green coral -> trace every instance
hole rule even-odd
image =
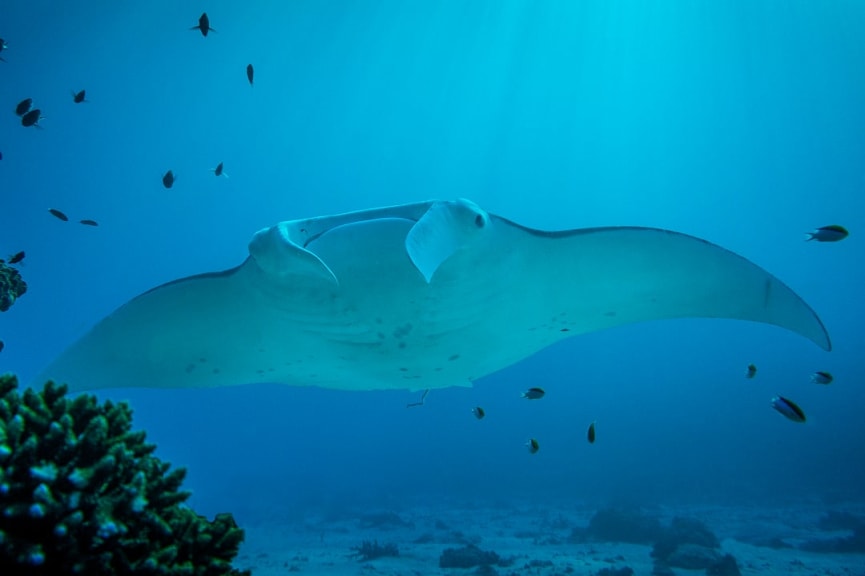
[[[104,402],[101,406],[91,394],[67,399],[65,386],[48,382],[40,393],[29,389],[19,394],[15,376],[0,374],[0,565],[35,575],[79,575],[138,574],[208,576],[250,574],[233,569],[231,564],[245,535],[230,514],[218,514],[212,522],[182,505],[190,493],[179,489],[186,473],[182,468],[169,470],[170,466],[152,455],[156,445],[146,443],[144,432],[131,432],[131,408],[125,403]]]
[[[22,278],[18,270],[9,266],[2,260],[0,260],[0,312],[5,312],[13,305],[17,298],[26,292],[27,288],[27,284]]]

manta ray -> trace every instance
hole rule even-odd
[[[106,317],[61,355],[38,378],[67,383],[72,390],[118,387],[209,387],[268,382],[352,390],[391,389],[427,389],[463,385],[507,367],[563,339],[595,331],[642,321],[697,317],[739,319],[776,325],[802,335],[828,351],[832,344],[820,319],[804,300],[774,276],[743,257],[704,240],[668,230],[639,227],[603,227],[550,232],[532,229],[489,213],[469,200],[430,201],[278,223],[253,234],[244,263],[225,271],[200,274],[169,282],[137,296]]]

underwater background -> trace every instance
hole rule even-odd
[[[203,514],[232,511],[241,526],[265,517],[300,517],[310,510],[412,506],[552,504],[832,506],[865,502],[865,367],[863,363],[865,184],[865,2],[775,1],[677,2],[296,0],[281,2],[153,2],[5,0],[0,8],[0,35],[8,43],[0,67],[0,256],[27,251],[21,271],[30,289],[0,320],[0,368],[31,384],[39,370],[97,321],[134,296],[167,280],[239,265],[253,233],[279,221],[438,198],[469,198],[492,213],[544,230],[623,225],[667,228],[698,236],[741,254],[776,275],[814,307],[830,332],[835,350],[828,354],[798,335],[764,325],[715,319],[651,322],[575,337],[465,388],[433,389],[422,406],[406,409],[423,391],[347,392],[261,383],[218,390],[99,390],[98,397],[129,401],[161,458],[188,469],[189,504]],[[769,406],[776,393],[795,400],[809,416],[805,425],[789,422]],[[829,224],[844,225],[851,237],[839,243],[804,242],[804,233]],[[41,128],[23,128],[13,109],[28,96],[42,112]],[[191,29],[205,9],[215,30],[206,37]],[[546,389],[545,399],[529,403],[519,395],[533,385]],[[808,381],[817,369],[835,374],[829,387]],[[586,428],[596,420],[597,443],[586,442]],[[167,190],[160,178],[170,168],[177,179]],[[212,170],[221,161],[231,178],[215,178]],[[524,444],[537,437],[541,450],[532,456]],[[87,102],[75,103],[70,92],[86,89]],[[49,207],[68,213],[70,223],[52,217]],[[743,376],[749,362],[760,369],[753,380]],[[256,68],[253,87],[244,74],[249,62]],[[484,421],[472,417],[475,405],[486,409]],[[79,219],[96,219],[98,227],[80,226]]]

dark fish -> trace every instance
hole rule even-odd
[[[223,162],[220,162],[215,169],[212,170],[217,177],[222,176],[223,176],[228,179],[228,174],[224,172],[224,166]]]
[[[747,366],[746,370],[745,377],[749,379],[753,379],[755,376],[757,372],[757,367],[752,363]]]
[[[172,170],[168,170],[162,178],[162,182],[165,188],[168,189],[172,188],[175,180],[175,177]]]
[[[34,126],[39,127],[38,122],[41,118],[41,110],[37,109],[33,109],[25,113],[22,117],[21,122],[22,126],[27,127]]]
[[[5,346],[5,345],[3,341],[1,339],[0,341],[0,351],[1,353]]]
[[[77,103],[87,102],[87,100],[85,100],[85,90],[82,90],[78,92],[77,93],[73,91],[72,93],[74,102]]]
[[[22,116],[28,112],[31,109],[33,100],[32,98],[26,98],[18,103],[16,107],[15,111],[18,116]]]
[[[210,27],[209,16],[205,12],[200,16],[198,25],[190,28],[190,30],[200,30],[203,36],[206,37],[210,31],[216,32],[216,30]]]
[[[780,413],[792,421],[799,423],[803,423],[807,420],[804,412],[800,407],[790,400],[778,395],[771,400],[772,407]]]
[[[253,85],[254,73],[254,69],[252,64],[248,64],[246,68],[246,76],[247,74],[248,81],[251,86]]]
[[[477,419],[482,419],[485,417],[485,413],[484,409],[479,406],[472,409],[472,412]]]
[[[818,371],[811,375],[811,382],[824,385],[827,385],[833,382],[834,378],[832,374],[828,372],[824,371]]]
[[[531,400],[538,399],[542,398],[545,394],[545,392],[542,388],[538,387],[533,387],[526,391],[522,393],[522,397]]]
[[[22,261],[25,257],[25,251],[21,251],[9,257],[8,262],[10,264],[16,264]]]
[[[98,226],[98,224],[95,220],[87,219],[82,219],[84,220],[80,220],[80,224],[94,227]]]
[[[8,46],[5,41],[4,39],[0,38],[0,52],[1,52],[8,48]],[[1,57],[0,57],[0,61],[7,62]]]
[[[56,217],[57,218],[65,222],[69,220],[67,216],[62,212],[56,209],[51,208],[53,209],[49,209],[49,213]]]
[[[590,444],[592,444],[595,442],[596,436],[595,426],[595,422],[592,422],[589,427],[587,433],[587,439]]]
[[[844,239],[850,234],[843,226],[837,225],[830,225],[818,228],[814,231],[807,234],[806,241],[815,240],[819,242],[836,242]]]
[[[539,450],[539,445],[538,441],[534,438],[531,438],[526,444],[526,445],[528,449],[531,454],[536,454]]]

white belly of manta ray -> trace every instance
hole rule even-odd
[[[255,234],[249,246],[250,256],[234,269],[176,280],[142,294],[114,311],[55,360],[38,378],[68,383],[72,391],[111,387],[206,387],[268,382],[347,389],[426,389],[468,384],[570,336],[640,321],[693,317],[730,318],[773,324],[800,334],[829,351],[830,339],[818,316],[798,295],[769,273],[744,258],[708,242],[671,231],[647,228],[615,227],[548,232],[529,229],[486,212],[468,200],[425,202],[280,223]]]

